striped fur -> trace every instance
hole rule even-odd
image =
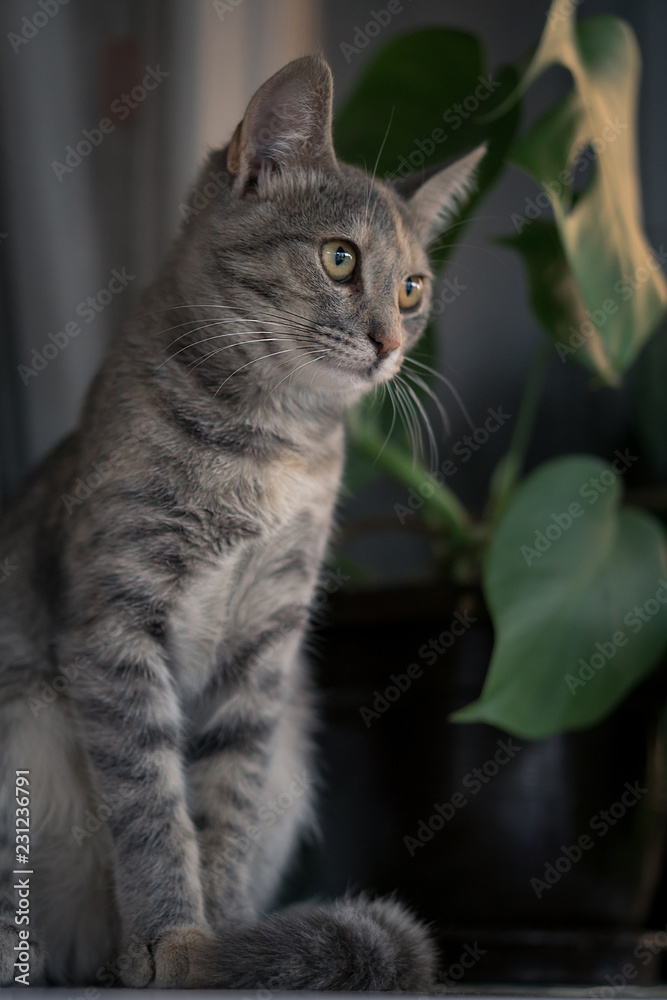
[[[324,61],[310,57],[289,65],[259,90],[227,149],[212,153],[201,174],[222,177],[218,196],[187,219],[161,274],[115,341],[90,391],[77,429],[31,477],[1,523],[0,559],[17,568],[3,584],[0,619],[0,980],[13,980],[15,769],[31,771],[31,982],[179,986],[382,989],[427,989],[433,976],[434,953],[423,928],[397,902],[344,901],[328,907],[297,908],[265,919],[300,832],[312,821],[311,703],[302,646],[342,471],[344,410],[372,387],[392,377],[425,325],[430,295],[424,212],[389,186],[336,161],[331,144],[331,79]],[[328,239],[345,239],[359,248],[354,280],[334,284],[320,262],[320,245]],[[414,273],[425,275],[425,300],[415,313],[399,313],[398,284]],[[377,330],[400,335],[400,346],[381,357]]]

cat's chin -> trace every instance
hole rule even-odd
[[[316,385],[320,388],[342,391],[348,390],[362,393],[379,384],[389,381],[399,372],[403,362],[403,352],[397,353],[397,357],[389,356],[383,359],[376,359],[363,364],[339,364],[322,366],[318,371],[315,379],[310,380],[311,385]]]
[[[402,350],[395,352],[396,357],[392,354],[386,358],[373,363],[370,367],[369,381],[373,384],[380,384],[391,380],[400,370],[402,366],[404,358]]]
[[[400,349],[383,359],[378,359],[366,366],[362,377],[366,388],[387,382],[394,378],[400,370],[403,364],[404,356],[402,349]]]

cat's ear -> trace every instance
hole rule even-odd
[[[475,186],[476,169],[487,150],[486,142],[469,153],[443,168],[437,167],[418,174],[412,174],[405,178],[394,182],[395,189],[407,199],[414,210],[418,226],[425,241],[429,242],[445,228],[447,224],[462,208]]]
[[[290,166],[335,163],[331,132],[333,85],[331,70],[325,60],[318,56],[309,56],[291,62],[263,84],[252,98],[242,121],[237,127],[227,152],[227,165],[230,172],[235,175],[241,191],[255,181],[263,167],[269,170],[287,170]]]

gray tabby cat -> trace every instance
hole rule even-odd
[[[266,917],[300,833],[311,823],[311,704],[301,648],[341,476],[344,411],[372,387],[393,377],[426,324],[431,289],[426,246],[465,196],[482,150],[401,189],[336,161],[331,140],[332,76],[324,60],[313,56],[291,63],[258,90],[227,148],[210,154],[198,184],[213,171],[222,179],[219,195],[185,224],[160,275],[114,343],[88,395],[78,429],[38,468],[2,521],[0,560],[16,568],[3,587],[0,630],[0,978],[9,985],[28,963],[30,983],[122,983],[127,986],[427,990],[433,981],[436,957],[427,932],[397,901],[348,899],[328,905],[297,906]]]

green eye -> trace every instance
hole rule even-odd
[[[321,250],[322,263],[327,274],[335,281],[343,281],[351,276],[356,266],[357,258],[355,250],[348,242],[340,240],[331,240],[324,243]]]
[[[414,275],[405,279],[401,284],[399,290],[399,307],[403,310],[407,310],[415,308],[421,302],[423,293],[423,280],[420,276]]]

